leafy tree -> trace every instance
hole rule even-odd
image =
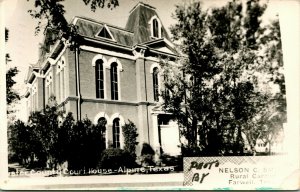
[[[261,66],[270,66],[262,54],[262,47],[261,39],[265,30],[260,24],[260,19],[267,5],[260,5],[258,0],[246,1],[246,14],[242,14],[243,4],[234,0],[222,7],[213,9],[209,12],[203,11],[201,2],[195,2],[186,6],[177,6],[175,16],[177,23],[171,29],[174,39],[180,42],[179,48],[185,56],[179,62],[181,66],[173,66],[163,63],[165,80],[165,90],[161,92],[164,99],[163,107],[167,111],[173,113],[180,125],[180,133],[186,138],[186,142],[182,143],[184,155],[192,155],[196,153],[204,155],[210,155],[243,154],[244,143],[243,134],[247,135],[253,139],[257,139],[259,135],[254,135],[263,128],[254,124],[257,122],[267,125],[262,119],[261,110],[267,108],[272,96],[269,90],[264,90],[268,83],[268,79],[263,78],[265,73]],[[252,142],[252,150],[256,142]]]
[[[34,159],[33,154],[32,148],[33,146],[33,139],[31,130],[29,126],[25,125],[25,123],[19,120],[16,120],[9,128],[11,137],[10,135],[8,142],[8,143],[10,147],[13,152],[11,160],[12,159],[22,164],[28,164],[32,163]]]
[[[57,166],[67,161],[70,169],[77,170],[81,169],[96,168],[101,159],[101,154],[105,147],[105,122],[100,121],[96,126],[90,120],[86,118],[84,120],[75,122],[71,112],[64,116],[63,111],[59,110],[54,98],[52,97],[49,103],[43,111],[32,112],[29,118],[28,125],[20,121],[16,121],[11,127],[11,138],[9,141],[11,148],[15,155],[15,158],[21,163],[26,166],[39,167],[44,168],[57,169]]]
[[[96,125],[93,125],[89,119],[86,118],[81,121],[77,121],[71,128],[69,138],[70,138],[70,142],[68,146],[68,161],[71,169],[79,170],[80,169],[96,168],[101,158],[101,154],[105,147],[105,126],[106,122],[100,122]],[[71,122],[69,118],[69,120],[63,123]]]
[[[129,168],[133,168],[137,167],[137,163],[136,165],[135,160],[132,155],[128,152],[122,149],[116,148],[108,148],[103,151],[100,163],[100,167],[103,169],[112,169],[113,171],[118,170],[121,168],[123,169],[124,167]]]
[[[60,121],[60,126],[58,130],[58,142],[57,142],[55,147],[57,151],[56,150],[57,155],[57,159],[60,164],[67,160],[71,159],[72,154],[72,150],[74,150],[71,145],[73,133],[72,131],[75,124],[75,121],[73,117],[72,113],[68,113],[63,119],[61,123]]]
[[[57,151],[59,154],[59,150],[57,150],[56,145],[58,141],[58,137],[59,123],[58,118],[62,115],[62,111],[59,111],[54,97],[50,97],[50,102],[53,101],[51,106],[47,105],[43,111],[34,112],[30,115],[29,120],[29,126],[31,126],[35,137],[38,138],[39,144],[41,148],[41,151],[36,151],[37,155],[38,153],[38,158],[42,161],[46,160],[48,162],[44,162],[42,163],[46,163],[47,167],[52,168],[56,168],[55,166],[58,164],[57,157],[58,156]]]
[[[140,162],[141,160],[141,165],[144,166],[151,166],[155,165],[154,158],[155,152],[151,146],[151,145],[147,143],[143,143],[141,153],[141,157],[139,158],[141,158]]]
[[[63,2],[63,0],[34,0],[34,5],[35,9],[31,10],[28,11],[32,17],[38,20],[38,24],[35,29],[36,34],[40,32],[42,28],[43,22],[45,22],[45,29],[50,29],[55,32],[59,32],[61,37],[63,37],[66,39],[72,38],[76,38],[77,34],[76,33],[76,28],[73,24],[69,25],[65,17],[64,16],[65,12],[64,5],[60,2]],[[98,8],[103,8],[106,6],[109,8],[113,8],[119,5],[117,0],[83,0],[83,1],[86,5],[90,5],[91,10],[94,11]]]
[[[135,125],[132,121],[128,120],[129,122],[122,126],[122,128],[124,139],[124,150],[128,152],[132,157],[136,158],[136,145],[138,144],[137,139],[138,135],[137,131],[137,127]]]
[[[18,93],[13,89],[13,87],[16,83],[16,82],[13,78],[18,74],[18,70],[17,67],[12,67],[14,68],[9,68],[6,72],[6,85],[7,105],[11,105],[14,102],[20,99],[20,97]],[[5,42],[7,42],[9,38],[9,31],[6,27],[5,29]],[[11,61],[9,54],[7,52],[6,57],[6,64]],[[13,112],[8,110],[7,113]]]

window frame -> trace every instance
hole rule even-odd
[[[118,68],[118,64],[117,62],[113,62],[112,64],[111,62],[111,68],[110,72],[111,78],[110,77],[111,89],[111,100],[119,100],[119,79]]]
[[[153,70],[152,76],[153,84],[153,95],[154,101],[158,102],[159,100],[159,71],[158,67],[154,67]]]
[[[148,24],[150,25],[151,37],[157,39],[162,38],[162,34],[163,34],[162,32],[163,28],[162,30],[162,25],[160,19],[156,16],[158,15],[154,15],[149,21]],[[155,36],[154,29],[155,25],[154,24],[156,20],[157,24],[157,36]]]
[[[105,74],[104,61],[101,59],[97,59],[95,62],[95,72],[96,94],[96,98],[99,99],[105,99],[105,83],[104,72]],[[101,87],[102,85],[102,89]]]
[[[113,120],[112,129],[112,135],[113,139],[112,144],[113,144],[113,148],[119,148],[120,150],[121,146],[121,133],[120,118],[116,117],[118,118],[114,118]]]
[[[159,25],[157,19],[153,19],[152,22],[152,31],[153,37],[159,38]]]
[[[121,95],[122,97],[121,91],[122,93],[121,86],[122,81],[120,73],[123,71],[123,67],[120,61],[115,57],[113,57],[109,59],[107,63],[110,68],[110,84],[111,94],[112,96],[112,68],[111,68],[113,63],[117,63],[117,68],[116,72],[117,76],[117,82],[118,96],[118,100],[117,100],[111,99],[115,101],[120,101],[122,99]],[[111,96],[109,97],[113,98]]]

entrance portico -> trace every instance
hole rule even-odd
[[[179,128],[177,122],[172,119],[172,115],[170,114],[165,113],[161,111],[156,111],[151,114],[152,115],[153,131],[153,147],[157,155],[163,154],[167,154],[173,156],[177,156],[181,154]]]

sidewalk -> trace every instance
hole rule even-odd
[[[150,187],[152,189],[162,189],[160,188],[175,189],[182,188],[184,178],[183,173],[171,173],[167,174],[146,174],[124,175],[116,175],[94,176],[79,176],[63,177],[23,178],[18,177],[14,178],[10,178],[1,185],[1,190],[8,190],[15,189],[13,190],[24,189],[28,190],[31,189],[39,190],[48,189],[108,189],[112,188],[117,189],[142,189],[146,187]]]

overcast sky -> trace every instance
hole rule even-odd
[[[9,63],[10,66],[17,66],[20,71],[16,78],[17,84],[15,87],[21,95],[25,92],[26,88],[24,81],[29,64],[33,64],[37,62],[38,58],[38,49],[44,35],[41,33],[37,36],[34,35],[34,30],[37,24],[37,20],[32,19],[27,11],[33,8],[34,0],[9,0],[4,0],[5,14],[5,27],[9,29],[9,39],[6,45],[6,52],[10,54],[12,62]],[[170,25],[175,23],[176,21],[171,17],[175,10],[175,5],[183,3],[184,0],[119,0],[119,6],[113,10],[107,9],[97,9],[96,12],[92,12],[89,6],[85,6],[82,0],[65,0],[64,4],[65,6],[67,20],[70,21],[75,16],[83,16],[111,24],[121,27],[125,27],[126,22],[129,15],[129,11],[140,1],[141,1],[155,7],[158,14],[164,26],[168,29]],[[273,0],[269,6],[265,14],[265,21],[275,17],[279,5]],[[204,2],[205,8],[210,7],[223,5],[227,2],[224,0],[208,0]],[[24,102],[21,101],[19,105],[17,105],[18,113],[16,113],[17,118],[24,119],[25,111],[25,107]],[[189,2],[191,0],[185,0]]]

